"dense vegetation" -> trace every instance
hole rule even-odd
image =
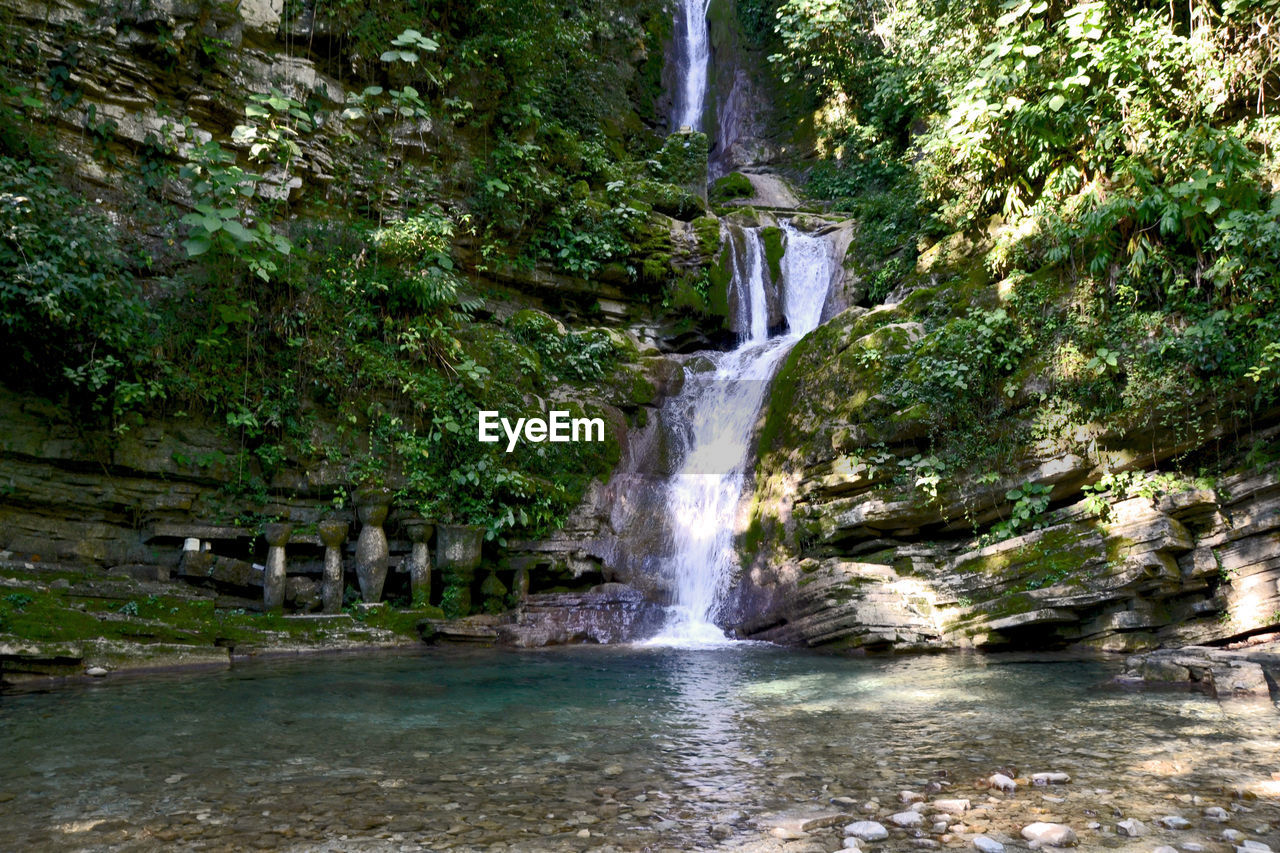
[[[528,270],[536,264],[573,276],[609,275],[657,303],[668,280],[666,229],[651,211],[687,217],[701,212],[702,202],[685,188],[687,166],[652,124],[668,18],[660,3],[592,3],[570,9],[551,1],[460,6],[444,3],[290,5],[283,35],[290,52],[311,58],[348,92],[336,107],[325,89],[241,91],[233,45],[212,33],[237,19],[218,4],[200,5],[202,26],[179,31],[132,7],[94,7],[65,27],[66,50],[50,59],[6,17],[0,23],[0,328],[0,380],[14,389],[63,399],[87,427],[119,436],[151,418],[200,417],[222,423],[240,451],[232,458],[181,460],[193,470],[224,466],[233,472],[228,505],[262,505],[281,467],[339,466],[350,483],[388,485],[428,516],[535,534],[550,530],[617,459],[617,445],[543,445],[514,461],[497,447],[474,442],[475,411],[482,407],[527,414],[539,399],[596,416],[602,398],[630,408],[653,392],[634,370],[637,352],[623,337],[595,328],[570,331],[539,312],[496,310],[509,297],[470,275],[497,266]],[[91,108],[82,120],[98,169],[135,193],[79,183],[53,128],[81,120],[82,75],[113,48],[96,37],[105,25],[142,42],[159,69],[160,114],[172,117],[139,145]],[[237,118],[196,116],[214,137],[200,136],[182,104],[193,81],[225,98]],[[591,324],[594,306],[581,300],[557,306]],[[312,181],[319,155],[332,175]]]
[[[122,4],[92,7],[83,21],[61,24],[56,56],[0,18],[0,379],[12,388],[59,396],[87,424],[121,435],[148,417],[212,417],[235,438],[233,496],[262,502],[284,466],[344,465],[350,484],[389,484],[425,513],[535,534],[556,526],[618,449],[550,446],[515,463],[498,449],[466,440],[478,405],[518,410],[551,398],[587,410],[603,399],[633,408],[651,393],[624,338],[601,329],[591,299],[552,305],[580,323],[571,331],[488,282],[491,273],[540,271],[621,286],[636,300],[694,315],[715,301],[716,271],[676,269],[668,217],[693,223],[705,254],[719,234],[702,201],[706,137],[665,138],[659,108],[670,11],[660,1],[340,3],[289,3],[282,42],[345,89],[339,105],[323,83],[242,92],[229,28],[236,11],[202,1],[200,25],[179,30]],[[1119,432],[1168,431],[1180,445],[1274,406],[1280,375],[1280,205],[1275,195],[1276,0],[1200,5],[902,0],[739,0],[735,6],[745,44],[768,55],[796,159],[810,195],[860,220],[853,252],[869,306],[928,284],[903,305],[925,334],[900,346],[860,346],[845,381],[875,392],[869,421],[912,416],[927,422],[927,445],[907,476],[932,487],[996,450],[1069,434],[1079,424],[1102,423]],[[83,75],[107,59],[106,30],[136,40],[158,70],[163,125],[123,144],[115,120],[81,109]],[[49,128],[74,122],[104,181],[79,184]],[[711,201],[726,202],[751,190],[733,173],[712,187]],[[190,87],[217,92],[225,103],[186,115]],[[1021,426],[987,439],[1013,413]],[[194,469],[228,460],[187,460]]]
[[[1212,433],[1247,433],[1251,420],[1275,407],[1280,381],[1280,198],[1275,195],[1277,55],[1275,2],[1170,5],[1102,0],[1081,3],[790,0],[743,6],[757,18],[772,13],[776,27],[763,36],[775,70],[813,112],[817,160],[807,172],[810,192],[863,220],[854,254],[872,305],[919,288],[891,319],[923,322],[919,341],[867,339],[845,379],[872,402],[849,416],[881,424],[880,435],[905,419],[925,422],[927,439],[921,458],[904,462],[903,477],[927,491],[1009,465],[1037,441],[1069,445],[1075,433],[1160,436],[1165,445],[1197,448]]]

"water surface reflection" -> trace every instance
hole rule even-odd
[[[965,830],[1013,833],[1022,821],[1057,819],[1071,823],[1096,850],[1121,844],[1111,830],[1117,812],[1146,821],[1177,811],[1194,825],[1169,841],[1210,843],[1224,828],[1201,817],[1204,806],[1247,806],[1226,824],[1280,849],[1280,811],[1272,800],[1233,804],[1230,790],[1280,772],[1275,709],[1268,704],[1224,705],[1191,693],[1129,694],[1102,688],[1111,668],[1097,663],[1025,662],[979,657],[850,660],[745,646],[705,650],[594,648],[525,653],[444,651],[420,656],[262,664],[211,676],[177,677],[0,699],[0,850],[221,849],[261,846],[302,850],[460,849],[586,850],[608,845],[620,850],[781,844],[756,822],[775,811],[828,805],[832,798],[880,799],[886,816],[901,789],[923,790],[930,782],[985,805],[987,794],[972,784],[997,769],[1067,771],[1074,782],[1054,791],[1026,788],[966,818]],[[904,833],[882,849],[915,849]],[[835,827],[825,839],[829,850],[840,846]],[[1096,819],[1102,834],[1084,829]]]

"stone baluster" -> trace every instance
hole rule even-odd
[[[263,534],[269,546],[263,581],[264,599],[264,611],[282,611],[284,603],[286,582],[286,563],[285,548],[293,529],[291,524],[268,524],[263,526]]]
[[[434,520],[415,518],[405,520],[403,525],[410,538],[412,545],[410,560],[410,574],[412,607],[417,608],[425,607],[430,603],[431,589],[431,565],[428,541],[435,527]]]
[[[475,570],[480,564],[484,527],[475,525],[440,524],[437,529],[437,562],[441,569],[448,599],[442,602],[448,616],[467,616],[471,609],[471,586],[475,577]]]
[[[330,520],[319,523],[318,530],[321,540],[325,547],[322,595],[324,614],[335,614],[341,611],[344,588],[343,582],[344,578],[341,549],[346,540],[349,529],[349,522]]]
[[[516,571],[513,583],[512,591],[516,594],[518,601],[522,602],[526,600],[528,596],[530,587],[530,575],[528,569],[522,567]]]
[[[355,498],[358,516],[362,526],[357,541],[355,559],[357,577],[360,587],[362,599],[366,604],[380,602],[386,577],[389,555],[387,538],[382,526],[389,512],[390,496],[386,490],[368,489],[356,493]]]

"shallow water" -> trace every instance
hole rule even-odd
[[[970,656],[882,659],[832,658],[745,644],[714,650],[579,648],[527,653],[485,651],[253,664],[219,674],[170,677],[0,698],[0,850],[129,849],[477,849],[562,850],[727,847],[839,849],[839,825],[784,846],[763,823],[773,811],[827,805],[834,796],[881,802],[880,820],[901,809],[896,794],[935,781],[950,783],[941,796],[966,797],[985,807],[951,822],[961,827],[922,836],[968,849],[978,828],[1006,840],[1033,820],[1063,820],[1080,832],[1083,849],[1153,849],[1157,844],[1196,841],[1209,845],[1229,826],[1280,849],[1280,810],[1275,800],[1233,801],[1230,789],[1280,772],[1277,712],[1270,703],[1226,704],[1188,693],[1128,693],[1102,687],[1113,670],[1106,664]],[[973,784],[999,768],[1013,772],[1066,771],[1073,783],[994,798]],[[1182,833],[1159,829],[1135,843],[1113,836],[1119,814],[1147,821],[1176,812],[1193,824]],[[1249,808],[1219,825],[1200,816],[1211,805]],[[877,849],[914,849],[915,840],[900,830]]]

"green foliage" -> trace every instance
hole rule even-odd
[[[255,185],[262,178],[235,165],[235,156],[215,141],[209,141],[193,150],[188,164],[180,170],[180,176],[189,182],[195,209],[181,219],[190,228],[184,246],[189,257],[199,257],[211,251],[243,263],[254,276],[266,283],[277,270],[277,256],[289,254],[293,245],[287,238],[276,233],[266,221],[253,219],[248,213],[244,201],[254,195]]]
[[[401,221],[376,230],[372,236],[373,245],[390,263],[384,274],[368,277],[375,293],[386,293],[389,309],[395,313],[412,313],[420,315],[400,333],[399,345],[402,352],[424,354],[431,363],[451,369],[466,363],[461,357],[461,345],[452,331],[468,322],[471,314],[483,304],[475,299],[459,299],[461,284],[451,253],[455,229],[453,221],[437,206],[432,206]]]
[[[598,272],[610,261],[621,260],[627,257],[645,214],[626,200],[620,200],[613,207],[591,200],[584,200],[558,209],[552,214],[535,246],[536,255],[551,261],[557,268],[576,275],[588,277]]]
[[[0,377],[13,387],[70,392],[91,414],[106,418],[118,430],[127,430],[132,413],[140,406],[165,394],[161,378],[152,371],[148,356],[152,314],[132,276],[115,227],[95,207],[59,185],[50,166],[0,156],[0,327],[4,333],[0,342]]]
[[[420,58],[420,53],[433,53],[438,50],[439,44],[437,40],[424,36],[418,31],[414,29],[406,29],[391,42],[393,49],[384,52],[379,56],[382,62],[403,62],[412,65],[417,63]]]
[[[669,135],[656,155],[657,171],[663,179],[677,185],[704,187],[706,182],[709,144],[706,134],[694,132],[686,134],[677,133]]]
[[[1100,346],[1096,351],[1095,356],[1086,364],[1086,369],[1094,372],[1100,374],[1119,369],[1119,353]]]
[[[1009,518],[994,525],[992,532],[996,540],[1009,538],[1016,535],[1027,526],[1038,528],[1037,518],[1046,511],[1049,505],[1052,486],[1038,483],[1026,483],[1019,487],[1008,491],[1004,497],[1013,503]]]
[[[464,587],[457,584],[449,584],[443,591],[440,606],[445,618],[454,619],[470,615],[464,606],[464,602],[467,596],[467,591]]]
[[[630,182],[612,182],[606,186],[611,194],[619,190],[621,195],[628,196],[636,206],[647,205],[657,212],[682,220],[688,221],[700,216],[705,212],[702,200],[686,188],[668,182],[645,178]]]
[[[1029,341],[1003,307],[989,310],[974,307],[962,317],[950,320],[924,339],[912,352],[888,356],[886,367],[895,378],[888,383],[886,393],[900,409],[923,403],[928,407],[930,420],[938,430],[963,425],[989,396],[1000,377],[1010,375],[1028,349]]]
[[[517,340],[527,344],[540,356],[540,367],[553,377],[574,380],[603,379],[617,363],[619,352],[609,334],[599,329],[569,333],[548,315],[529,310],[517,313],[509,320],[507,326]]]
[[[1205,476],[1191,477],[1178,472],[1145,472],[1133,470],[1116,472],[1107,472],[1094,484],[1085,486],[1082,490],[1085,494],[1085,509],[1103,520],[1108,520],[1110,502],[1133,497],[1142,497],[1148,500],[1155,500],[1167,494],[1175,494],[1197,488],[1212,489],[1217,485],[1212,477]]]
[[[911,457],[898,460],[897,465],[911,486],[929,499],[936,500],[948,466],[935,455],[915,454]]]
[[[836,199],[871,229],[884,222],[886,240],[860,234],[874,303],[911,269],[912,234],[984,228],[992,221],[1010,228],[988,260],[995,275],[1049,263],[1106,282],[1113,302],[1124,308],[1203,318],[1250,303],[1254,344],[1238,349],[1243,371],[1266,377],[1266,348],[1277,340],[1274,321],[1280,268],[1280,205],[1268,190],[1276,132],[1273,96],[1261,83],[1272,64],[1270,4],[1240,3],[1217,8],[1156,6],[1101,0],[1062,5],[1026,0],[992,3],[862,3],[851,0],[787,0],[778,7],[776,31],[781,48],[771,57],[784,75],[809,89],[820,104],[816,129],[823,158],[811,173],[811,195]],[[1115,364],[1103,357],[1101,373],[1151,372],[1142,355],[1112,339],[1091,344],[1126,356]],[[899,203],[896,223],[858,209],[886,195]],[[1275,394],[1270,381],[1261,396]]]

